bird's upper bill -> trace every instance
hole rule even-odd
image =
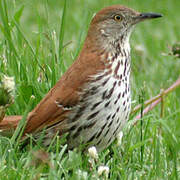
[[[139,13],[138,15],[134,17],[135,21],[133,22],[137,23],[143,21],[147,19],[152,19],[162,17],[162,15],[158,13]]]

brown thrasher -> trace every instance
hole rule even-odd
[[[29,114],[27,118],[27,123],[23,134],[31,133],[36,137],[38,137],[40,132],[45,128],[44,145],[49,145],[50,142],[55,134],[61,135],[67,131],[69,134],[67,140],[70,149],[78,146],[81,144],[88,144],[87,147],[92,145],[96,146],[97,150],[101,150],[108,146],[115,138],[122,128],[129,116],[131,107],[130,85],[129,81],[130,77],[130,51],[129,38],[134,25],[144,20],[161,17],[161,14],[149,13],[140,13],[126,7],[119,5],[114,5],[103,9],[97,13],[91,22],[85,42],[81,52],[77,59],[56,84],[33,110]],[[0,124],[0,130],[8,130],[16,127],[18,122],[23,117],[19,116],[6,116]]]

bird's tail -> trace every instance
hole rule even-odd
[[[7,136],[12,136],[12,135],[18,124],[18,123],[22,118],[22,116],[17,115],[15,116],[5,116],[4,118],[0,123],[0,135]]]

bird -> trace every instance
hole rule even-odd
[[[130,45],[129,41],[131,33],[136,25],[137,24],[145,20],[158,18],[163,15],[156,13],[141,13],[122,5],[113,5],[104,8],[97,13],[92,19],[81,51],[78,57],[55,85],[50,90],[35,108],[28,114],[23,135],[31,134],[36,138],[40,137],[41,132],[44,131],[43,144],[44,146],[48,146],[55,135],[61,136],[68,132],[67,141],[68,148],[72,149],[85,144],[87,148],[94,145],[98,151],[101,151],[108,147],[114,140],[120,131],[121,131],[128,120],[131,109],[131,99],[130,80],[131,64]],[[16,128],[18,123],[22,118],[22,116],[16,115],[14,116],[5,116],[0,125],[0,129],[5,131]]]

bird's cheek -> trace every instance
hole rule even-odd
[[[100,29],[100,32],[103,37],[108,37],[109,35],[109,33],[104,29]]]

